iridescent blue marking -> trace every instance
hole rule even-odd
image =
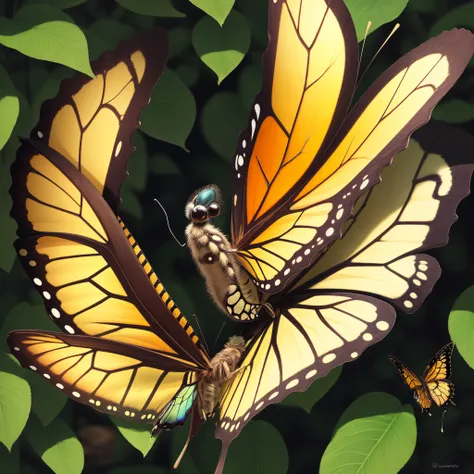
[[[210,188],[209,188],[200,192],[197,196],[195,200],[195,204],[198,205],[202,205],[206,207],[216,200],[216,193],[214,189]]]
[[[167,429],[174,427],[175,425],[184,423],[195,401],[197,393],[197,385],[194,384],[183,387],[160,415],[158,423],[162,428]]]

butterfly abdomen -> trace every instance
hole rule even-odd
[[[249,279],[241,270],[231,250],[231,246],[224,234],[211,224],[197,225],[191,222],[186,229],[187,242],[195,262],[206,281],[208,290],[216,304],[225,314],[242,321],[256,319],[259,307],[257,293]]]
[[[212,358],[209,365],[209,370],[203,373],[200,377],[198,384],[198,394],[200,403],[201,411],[206,418],[211,416],[214,412],[222,390],[225,384],[232,378],[245,350],[245,342],[243,338],[239,336],[232,336],[225,345],[223,349]]]

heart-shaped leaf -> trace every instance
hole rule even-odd
[[[469,366],[474,370],[474,285],[464,291],[456,300],[449,316],[448,325],[449,333],[453,342],[456,344],[456,348],[460,354]]]
[[[46,5],[27,5],[20,9],[12,19],[0,18],[0,43],[7,47],[15,49],[24,54],[33,58],[61,64],[94,77],[90,66],[87,42],[83,32],[72,22],[71,18],[59,9]]]
[[[20,104],[17,92],[6,70],[0,65],[0,115],[1,119],[0,124],[0,150],[4,147],[11,135],[18,118],[20,110]]]
[[[232,92],[220,92],[211,97],[205,105],[202,112],[201,123],[202,132],[207,142],[214,151],[224,158],[231,160],[234,152],[239,134],[245,126],[248,115],[247,111],[242,104],[240,97],[236,94]],[[232,114],[228,113],[232,109]]]
[[[84,452],[81,444],[74,433],[64,420],[57,418],[46,427],[42,426],[36,417],[32,416],[29,422],[25,433],[28,441],[32,448],[41,458],[48,467],[56,474],[81,474],[84,467]]]
[[[0,353],[0,441],[9,451],[25,427],[31,408],[31,393],[29,385],[22,376],[23,370],[9,354],[4,353]]]
[[[434,119],[443,121],[454,124],[459,124],[474,120],[474,105],[460,99],[451,99],[453,100],[444,101],[435,108],[432,115]]]
[[[190,0],[190,2],[213,18],[222,26],[233,7],[236,0]]]
[[[135,13],[152,16],[161,17],[179,18],[185,16],[184,14],[175,9],[169,0],[117,0],[118,3],[125,8]]]
[[[334,436],[324,452],[320,466],[320,474],[328,474],[336,472],[343,474],[397,474],[410,458],[415,448],[417,432],[416,427],[416,421],[411,406],[402,406],[396,398],[388,394],[379,392],[373,392],[362,396],[352,403],[343,414],[338,422]]]
[[[249,49],[251,39],[251,35],[249,25],[245,17],[236,11],[232,11],[225,22],[222,28],[209,18],[207,17],[202,18],[194,27],[192,37],[192,41],[194,48],[201,59],[218,77],[218,85],[222,82],[240,63]]]
[[[192,93],[175,72],[169,69],[165,69],[157,84],[153,90],[150,103],[144,110],[141,116],[141,126],[140,130],[151,137],[173,144],[180,146],[186,150],[185,143],[193,127],[196,116],[196,104]]]
[[[409,0],[345,0],[345,3],[350,12],[355,25],[358,42],[364,38],[369,20],[371,24],[368,34],[372,33],[381,26],[397,18],[404,10]]]
[[[158,437],[151,435],[151,425],[135,423],[118,417],[110,417],[114,424],[115,424],[122,435],[132,446],[142,453],[143,457],[145,457],[154,445]]]

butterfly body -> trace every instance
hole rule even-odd
[[[255,287],[237,261],[235,255],[227,238],[220,230],[210,222],[214,216],[208,209],[217,206],[218,197],[220,193],[217,187],[209,186],[195,192],[186,205],[185,214],[189,222],[185,232],[189,249],[196,264],[206,281],[208,291],[218,308],[222,310],[225,314],[241,321],[251,321],[257,317],[259,308],[258,294]]]
[[[450,404],[454,405],[454,384],[448,380],[452,373],[451,364],[452,354],[454,347],[454,343],[448,343],[435,355],[426,368],[422,377],[419,377],[404,364],[393,356],[389,356],[389,360],[396,366],[402,378],[408,386],[413,392],[414,398],[420,407],[422,413],[426,412],[431,415],[430,410],[433,402],[440,407]]]

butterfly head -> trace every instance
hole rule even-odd
[[[195,192],[188,201],[185,208],[185,214],[188,220],[195,224],[204,224],[220,215],[221,204],[220,206],[221,198],[221,194],[219,188],[214,185],[209,185]]]

